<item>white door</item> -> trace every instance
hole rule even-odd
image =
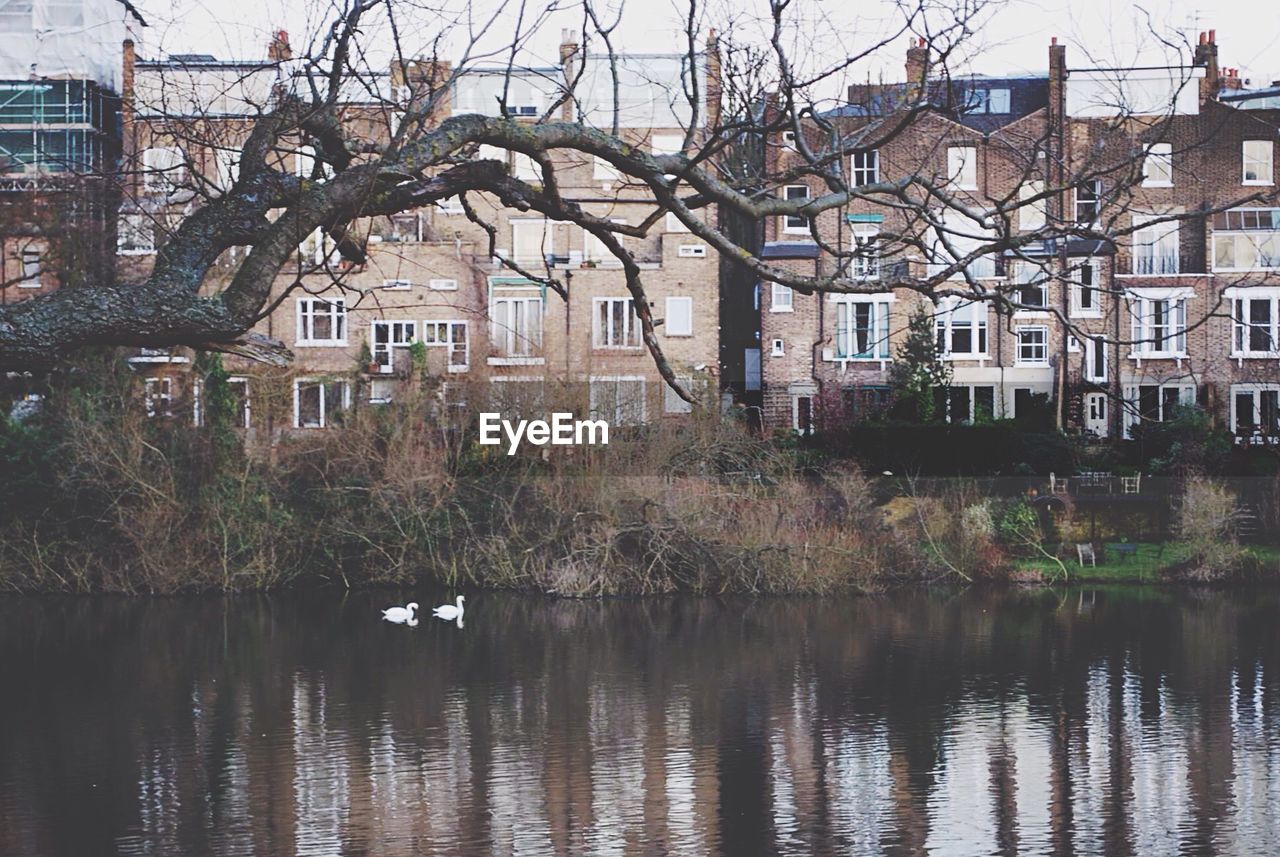
[[[1106,437],[1108,433],[1108,421],[1107,416],[1108,398],[1106,393],[1087,393],[1084,398],[1085,418],[1084,422],[1085,430],[1101,437]]]

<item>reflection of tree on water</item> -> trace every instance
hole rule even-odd
[[[995,853],[1166,853],[1179,849],[1258,853],[1280,820],[1280,757],[1276,755],[1277,593],[1101,592],[1087,610],[1073,592],[910,592],[883,599],[565,603],[490,595],[463,633],[440,622],[404,635],[370,620],[365,599],[308,595],[231,601],[15,600],[0,604],[0,853],[321,853],[372,848],[379,853],[703,854],[918,853],[939,846]]]

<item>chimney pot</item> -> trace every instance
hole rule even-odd
[[[1056,46],[1058,43],[1058,39],[1056,36],[1052,36],[1054,37],[1051,37],[1051,46]]]
[[[1216,30],[1211,28],[1208,32],[1208,42],[1211,44],[1216,44]]]
[[[926,39],[923,37],[918,37],[918,47],[925,47],[926,43]]]

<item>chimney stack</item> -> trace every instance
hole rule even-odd
[[[1224,83],[1218,63],[1218,47],[1216,43],[1216,30],[1211,29],[1206,33],[1201,31],[1193,56],[1193,65],[1203,67],[1206,75],[1201,79],[1199,90],[1200,100],[1202,104],[1216,97]]]
[[[271,41],[268,46],[267,56],[270,61],[275,62],[280,62],[290,60],[293,56],[288,33],[282,29],[274,33]]]
[[[917,86],[922,89],[927,79],[929,62],[929,51],[924,38],[920,36],[916,43],[907,49],[905,68],[907,85]]]

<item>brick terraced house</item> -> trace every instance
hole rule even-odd
[[[1280,438],[1280,201],[1276,193],[1276,147],[1280,118],[1280,89],[1245,90],[1236,71],[1219,68],[1214,35],[1206,33],[1187,66],[1124,69],[1068,68],[1064,46],[1050,46],[1048,73],[1041,77],[929,77],[926,48],[914,45],[908,52],[905,84],[851,86],[847,105],[822,118],[841,133],[841,168],[856,187],[914,175],[928,179],[952,200],[938,216],[962,234],[932,235],[917,213],[860,199],[820,214],[812,232],[806,218],[779,218],[765,225],[763,256],[804,274],[826,274],[837,262],[827,248],[863,249],[848,264],[851,276],[868,282],[924,275],[965,260],[996,230],[963,212],[1012,208],[1003,227],[1014,248],[974,259],[954,278],[961,293],[975,285],[1010,296],[1004,305],[945,296],[936,304],[903,287],[870,294],[803,295],[769,282],[760,287],[762,404],[766,426],[813,432],[825,420],[853,420],[888,406],[890,373],[911,316],[922,308],[934,318],[938,349],[952,368],[952,384],[938,395],[939,412],[952,422],[1018,417],[1050,410],[1064,430],[1114,438],[1129,436],[1139,423],[1169,419],[1178,405],[1198,403],[1245,444]],[[881,146],[863,146],[878,124],[920,100],[935,106]],[[802,163],[793,134],[785,133],[765,146],[766,171],[775,175]],[[778,189],[791,198],[815,196],[826,188],[814,177]],[[917,235],[916,243],[876,244],[880,233]],[[823,130],[805,130],[811,149],[822,151]],[[1034,240],[1047,226],[1059,226],[1056,239]]]
[[[243,402],[243,425],[257,433],[326,428],[349,408],[386,403],[426,384],[431,411],[439,418],[490,403],[512,411],[554,405],[628,424],[680,417],[692,409],[666,386],[644,344],[620,263],[583,228],[503,207],[484,195],[472,194],[471,204],[493,233],[471,220],[458,199],[387,218],[370,218],[354,227],[369,240],[367,263],[340,263],[326,234],[300,236],[297,264],[279,275],[278,296],[256,329],[285,342],[296,358],[286,376],[233,357],[226,362]],[[122,217],[119,248],[121,266],[143,275],[163,245],[166,229],[236,177],[236,159],[256,115],[298,80],[286,34],[278,33],[263,61],[227,62],[199,54],[135,61],[126,73],[133,109],[125,133],[126,165],[133,182]],[[447,64],[411,63],[351,83],[343,101],[346,129],[380,145],[396,133],[406,103],[434,96],[433,120],[461,114],[505,115],[532,122],[549,113],[607,128],[615,118],[608,60],[584,55],[571,32],[563,33],[560,67],[474,69],[455,75]],[[639,261],[663,350],[678,376],[713,401],[718,382],[719,267],[716,253],[669,215],[641,239],[621,238]],[[692,70],[683,54],[618,56],[623,95],[617,110],[619,133],[630,142],[661,154],[682,150],[687,127],[702,128],[717,109],[713,50]],[[656,209],[647,187],[626,182],[607,162],[568,150],[550,152],[562,194],[596,215],[638,225]],[[148,412],[199,416],[199,382],[187,384],[189,353],[146,349],[132,359],[147,378]],[[543,181],[539,166],[524,154],[481,145],[472,157],[504,161],[514,175],[532,184]],[[322,181],[312,150],[302,140],[274,155],[305,180]],[[557,278],[567,287],[568,300],[499,261],[508,258],[526,272]],[[672,94],[685,91],[691,73],[705,97],[696,112]],[[218,290],[226,279],[214,276],[206,287]],[[230,277],[235,254],[222,269]]]

